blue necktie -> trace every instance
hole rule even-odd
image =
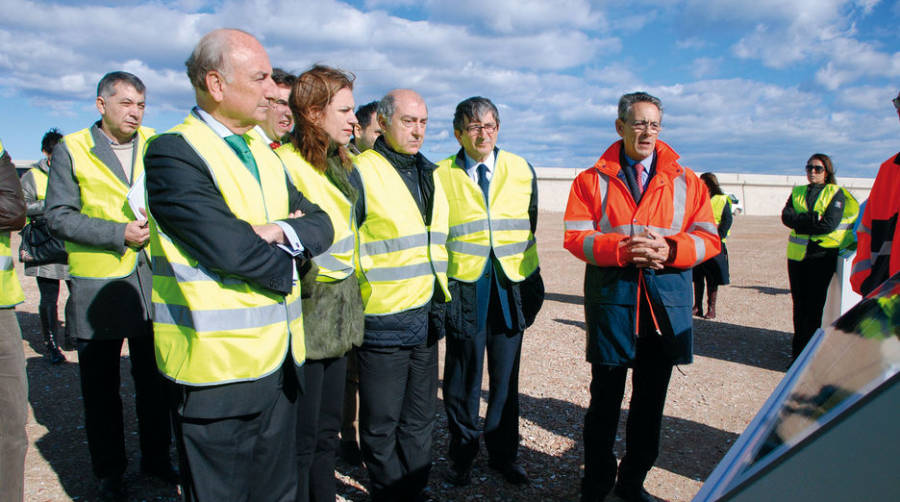
[[[260,179],[256,162],[243,136],[235,134],[227,136],[224,139],[235,152],[245,166],[259,183]]]
[[[487,178],[487,166],[482,163],[477,166],[478,183],[483,193],[485,204],[488,205],[489,197],[489,181]]]

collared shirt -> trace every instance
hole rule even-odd
[[[478,179],[477,166],[480,164],[485,164],[486,168],[486,178],[489,182],[492,178],[492,174],[495,162],[495,157],[493,149],[486,158],[481,162],[476,161],[469,156],[468,153],[465,153],[466,171],[467,175],[476,183],[478,183]]]
[[[650,176],[650,172],[655,156],[655,149],[649,156],[644,159],[639,161],[631,158],[626,154],[624,156],[628,164],[629,168],[634,169],[634,167],[637,163],[641,163],[644,167],[641,177],[639,181],[641,185],[641,192],[647,191],[646,190]]]
[[[277,225],[282,229],[290,246],[279,244],[278,246],[293,256],[297,256],[303,252],[304,248],[295,231],[291,226],[282,221],[272,222]],[[210,114],[204,110],[198,107],[194,107],[192,111],[198,116],[217,134],[223,138],[235,134]],[[267,136],[262,132],[262,138]]]

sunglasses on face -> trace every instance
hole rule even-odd
[[[825,170],[824,166],[818,165],[806,165],[805,168],[808,173],[812,172],[819,173],[823,172]]]

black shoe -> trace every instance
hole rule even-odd
[[[658,499],[649,494],[642,486],[616,484],[613,491],[616,496],[627,502],[658,502]]]
[[[112,477],[99,478],[98,491],[98,499],[103,502],[124,502],[126,498],[123,481],[121,476],[112,476]]]
[[[339,457],[348,464],[354,466],[362,466],[363,462],[361,452],[359,447],[355,441],[351,441],[341,441],[339,449]]]
[[[459,468],[452,466],[446,477],[446,480],[453,485],[460,487],[469,485],[471,482],[471,467],[463,468]]]
[[[65,357],[60,350],[55,344],[50,343],[46,344],[47,356],[49,360],[52,365],[57,365],[62,363],[66,361]]]
[[[167,459],[159,461],[149,462],[151,461],[145,462],[142,458],[141,465],[141,472],[147,475],[158,479],[169,484],[179,484],[180,478],[178,470]]]
[[[489,463],[489,466],[500,473],[506,481],[514,485],[526,485],[530,483],[528,476],[524,469],[520,465],[515,462],[511,462],[503,464]]]

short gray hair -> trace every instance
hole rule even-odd
[[[122,71],[116,71],[105,74],[98,83],[97,92],[97,96],[107,98],[114,95],[116,91],[115,84],[119,82],[123,82],[133,87],[139,94],[145,94],[145,86],[141,80],[136,76],[130,73]]]
[[[634,104],[640,102],[647,102],[656,106],[660,113],[660,120],[662,120],[663,108],[660,99],[645,92],[633,92],[635,93],[624,94],[620,99],[618,105],[618,119],[624,121],[626,120],[628,112],[629,112]]]
[[[204,35],[195,47],[192,53],[185,63],[187,74],[194,88],[208,92],[206,81],[206,75],[211,71],[219,71],[229,82],[231,75],[231,69],[225,56],[231,44],[231,35],[235,32],[243,33],[252,37],[252,35],[242,30],[230,28],[224,28],[215,30]]]
[[[467,99],[459,103],[456,108],[453,120],[453,127],[455,131],[462,131],[466,121],[471,122],[474,120],[480,120],[489,112],[493,114],[498,126],[500,122],[499,113],[495,105],[487,98],[476,96]]]
[[[396,107],[396,97],[391,93],[386,95],[378,102],[376,110],[377,117],[383,117],[386,123],[390,123]]]

